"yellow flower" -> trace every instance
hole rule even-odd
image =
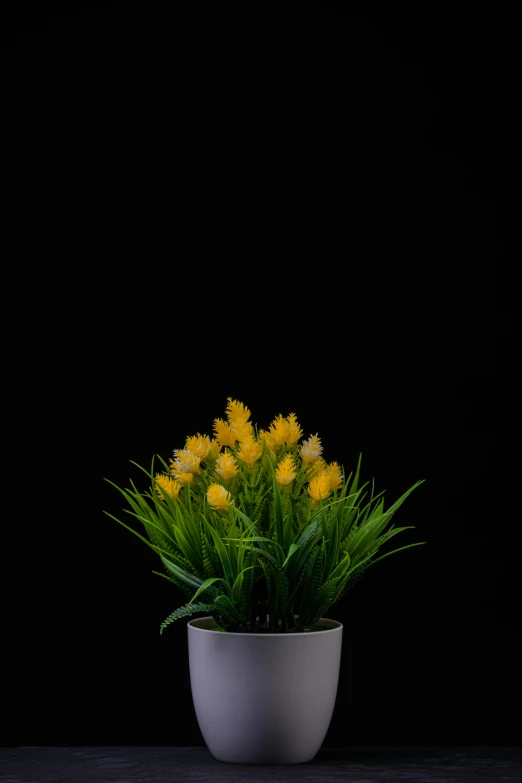
[[[188,449],[174,451],[175,460],[171,460],[171,468],[173,473],[199,473],[199,466],[201,458]]]
[[[279,486],[281,487],[289,485],[296,477],[296,471],[292,456],[291,454],[287,454],[283,460],[280,463],[276,469],[276,479]]]
[[[166,475],[157,473],[156,475],[155,484],[156,490],[160,499],[164,500],[165,498],[162,490],[172,498],[176,499],[182,486],[180,482]]]
[[[188,485],[192,483],[194,478],[194,474],[189,472],[178,472],[173,469],[172,473],[177,481],[184,485]]]
[[[261,456],[263,448],[262,444],[254,440],[255,439],[251,436],[241,442],[241,446],[237,454],[237,458],[245,462],[250,469],[256,461]]]
[[[218,458],[216,465],[216,471],[224,481],[232,478],[239,472],[239,468],[233,456],[230,453],[226,452]]]
[[[199,432],[196,436],[192,436],[187,438],[185,447],[203,461],[208,455],[210,448],[210,438],[206,435],[201,435]]]
[[[268,448],[273,454],[274,450],[274,445],[272,437],[270,433],[265,430],[260,429],[258,433],[258,441],[262,446],[265,441]]]
[[[292,445],[297,442],[302,435],[302,429],[298,423],[295,413],[290,413],[287,419],[288,430],[287,437],[286,441],[287,445]]]
[[[330,493],[330,481],[326,470],[324,470],[310,480],[308,488],[308,493],[312,498],[316,505],[319,501],[319,500],[327,498]]]
[[[229,397],[228,398],[228,404],[226,410],[228,421],[234,426],[245,424],[250,417],[251,413],[249,409],[242,403]]]
[[[288,436],[289,427],[288,422],[280,413],[270,425],[269,432],[274,447],[278,448],[285,443]]]
[[[227,421],[217,418],[214,421],[214,433],[215,437],[218,442],[220,447],[229,446],[234,446],[236,442],[236,439],[232,431],[231,424]]]
[[[306,472],[308,483],[326,469],[327,465],[326,461],[321,457],[316,460],[316,461],[307,466]]]
[[[326,467],[325,472],[328,477],[330,490],[336,490],[342,487],[343,477],[340,467],[337,462],[332,462]]]
[[[327,465],[326,461],[320,456],[315,462],[309,464],[306,471],[310,481],[311,477],[316,474],[320,471],[326,469]]]
[[[174,451],[175,459],[170,459],[170,465],[171,471],[175,478],[177,480],[182,484],[190,484],[193,480],[193,475],[200,472],[199,469],[200,458],[187,449]]]
[[[233,435],[240,444],[253,436],[253,425],[249,422],[242,423],[236,422],[231,422],[231,430]]]
[[[207,488],[207,501],[210,507],[216,510],[227,510],[233,503],[230,493],[221,484],[213,483]]]
[[[210,446],[209,451],[207,456],[210,458],[215,459],[219,456],[220,450],[221,448],[219,443],[215,438],[210,441]]]
[[[304,463],[307,464],[314,462],[320,457],[323,449],[322,448],[321,442],[317,434],[311,436],[308,440],[304,441],[299,452]]]
[[[232,434],[236,441],[241,443],[253,435],[253,425],[248,421],[250,416],[250,411],[243,403],[228,397],[228,404],[226,410],[228,421]],[[221,445],[234,445],[233,443]]]

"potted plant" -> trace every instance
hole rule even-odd
[[[347,475],[337,462],[326,462],[318,433],[305,439],[295,414],[278,415],[265,431],[252,424],[248,407],[229,397],[224,418],[213,419],[213,437],[199,434],[187,437],[184,448],[175,450],[168,463],[159,455],[149,471],[136,464],[148,477],[148,489],[141,491],[131,482],[126,490],[109,481],[127,500],[127,512],[144,526],[146,536],[108,513],[159,555],[165,572],[154,572],[172,582],[188,600],[165,619],[159,632],[181,617],[203,615],[188,622],[189,670],[194,707],[203,738],[215,759],[243,763],[302,763],[312,760],[323,743],[333,712],[337,692],[342,642],[342,624],[324,615],[372,565],[390,555],[425,542],[413,543],[379,555],[382,545],[407,528],[390,524],[395,511],[422,481],[418,481],[385,510],[383,495],[360,481],[361,457],[354,473]]]

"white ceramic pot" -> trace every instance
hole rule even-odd
[[[219,761],[248,764],[296,764],[310,761],[322,745],[332,717],[338,688],[343,626],[337,621],[324,618],[315,623],[326,630],[291,634],[233,633],[216,631],[213,617],[192,619],[187,625],[190,678],[193,701],[200,730],[211,754]]]

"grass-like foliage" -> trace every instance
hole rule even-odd
[[[360,484],[361,458],[355,471],[346,476],[337,462],[327,463],[322,456],[322,443],[317,435],[302,441],[302,431],[294,414],[276,417],[267,431],[255,428],[250,421],[250,411],[241,403],[228,397],[227,419],[214,419],[214,438],[199,434],[187,438],[185,448],[176,450],[168,465],[159,455],[153,459],[150,471],[138,466],[148,478],[146,491],[138,490],[132,480],[125,490],[107,479],[126,499],[125,512],[139,522],[146,535],[111,514],[105,513],[139,538],[159,555],[164,570],[158,574],[175,584],[187,601],[164,620],[159,631],[179,618],[202,612],[213,617],[222,632],[289,633],[309,631],[369,568],[387,556],[426,542],[417,542],[381,553],[382,547],[397,534],[411,528],[392,525],[392,517],[413,490],[423,482],[419,480],[386,509],[382,493],[374,494],[373,483]]]

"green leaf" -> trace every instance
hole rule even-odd
[[[196,588],[200,587],[203,582],[203,580],[199,577],[186,571],[178,566],[174,563],[162,556],[161,559],[167,569],[180,579],[191,586]],[[212,589],[207,588],[210,593]]]
[[[254,568],[254,566],[248,566],[243,569],[237,576],[233,586],[231,595],[231,599],[234,604],[239,604],[242,586],[244,577],[243,576],[245,572],[249,570]]]
[[[226,612],[232,620],[236,620],[238,613],[238,607],[235,606],[227,595],[221,594],[215,599],[214,604],[224,608]]]
[[[202,559],[200,554],[186,537],[180,528],[176,527],[175,530],[175,536],[179,547],[185,556],[191,563],[195,569],[199,571],[202,570]]]
[[[323,583],[324,569],[324,559],[323,552],[322,548],[320,548],[318,554],[314,564],[314,569],[311,578],[310,592],[311,592],[312,600],[320,587]]]
[[[215,612],[215,606],[212,604],[198,603],[200,604],[187,604],[177,609],[164,620],[160,627],[160,635],[163,631],[169,624],[182,617],[189,616],[196,613],[207,612]]]
[[[291,502],[289,511],[284,520],[284,533],[283,548],[284,552],[288,552],[291,545],[292,538],[293,522],[293,503]]]
[[[377,537],[387,525],[396,511],[405,500],[423,481],[418,481],[404,493],[399,498],[386,512],[380,513],[382,506],[381,504],[371,513],[367,521],[361,527],[355,535],[350,543],[350,547],[351,555],[359,554],[363,554],[369,550]]]
[[[227,542],[227,549],[231,567],[231,571],[235,576],[238,572],[238,558],[237,543],[239,539],[236,535],[236,527],[235,522],[231,522],[229,529],[229,536],[221,539]]]
[[[281,496],[279,486],[275,477],[273,479],[273,493],[274,511],[276,535],[276,539],[279,545],[278,549],[276,550],[278,554],[278,562],[280,562],[281,558],[279,553],[282,552],[284,558],[284,527],[281,502]]]
[[[294,553],[295,552],[299,550],[300,546],[301,545],[294,543],[296,542],[292,542],[289,548],[288,554],[283,563],[282,564],[283,569],[287,564]]]
[[[140,470],[148,477],[151,482],[153,486],[155,482],[154,480],[153,469],[153,465],[150,473],[144,468],[133,460],[129,460],[130,463],[136,466]],[[153,457],[153,461],[154,463],[154,459]]]
[[[322,535],[322,531],[319,527],[320,523],[320,518],[316,517],[314,521],[298,535],[295,542],[300,550],[297,557],[293,561],[290,568],[286,569],[290,579],[293,580],[296,573],[299,573],[304,564],[307,560],[310,553]]]
[[[139,533],[129,526],[108,512],[104,511],[105,514],[117,522],[123,527],[132,533],[137,537],[150,548],[157,553],[163,552],[168,555],[171,555],[168,551],[163,549],[152,543]],[[144,519],[137,517],[141,522]],[[132,512],[126,512],[130,514]]]
[[[348,569],[351,561],[350,555],[348,552],[344,552],[345,556],[341,561],[335,568],[330,575],[330,578],[342,577]]]
[[[225,580],[219,577],[213,577],[205,580],[198,589],[192,598],[186,606],[190,606],[195,599],[202,593],[205,592],[210,585],[217,581],[220,581],[226,584]]]
[[[228,553],[220,536],[204,516],[204,522],[211,535],[223,568],[225,578],[230,589],[232,588],[235,578],[235,574],[233,572]]]
[[[382,555],[376,559],[371,561],[368,567],[373,565],[383,559],[391,555],[404,550],[417,546],[422,545],[426,543],[425,541],[421,542],[416,542],[394,550],[386,553]]]
[[[175,543],[175,517],[170,513],[169,509],[162,505],[163,501],[158,498],[152,498],[155,505],[155,514],[164,531],[166,537]]]
[[[246,542],[252,542],[261,541],[268,542],[284,555],[281,547],[279,543],[270,538],[263,536],[249,536],[243,540]],[[279,558],[275,558],[267,549],[266,547],[260,547],[256,548],[252,547],[257,551],[261,553],[269,559],[273,563],[276,565],[279,565]],[[223,540],[229,540],[225,536]]]
[[[164,501],[155,498],[156,505],[158,510],[158,515],[163,514],[167,525],[169,521],[173,526],[175,525],[182,530],[185,536],[196,549],[196,556],[199,562],[200,558],[198,553],[200,544],[199,533],[199,527],[191,516],[181,513],[181,500],[171,498],[168,493],[164,493]],[[167,508],[163,507],[163,502],[166,503]]]
[[[205,575],[208,577],[217,572],[217,564],[215,563],[214,552],[212,552],[210,542],[202,526],[200,530],[203,565]]]
[[[333,568],[338,556],[339,542],[339,522],[337,514],[331,514],[327,521],[325,534],[326,533],[328,541],[326,549],[325,574],[329,574]]]

